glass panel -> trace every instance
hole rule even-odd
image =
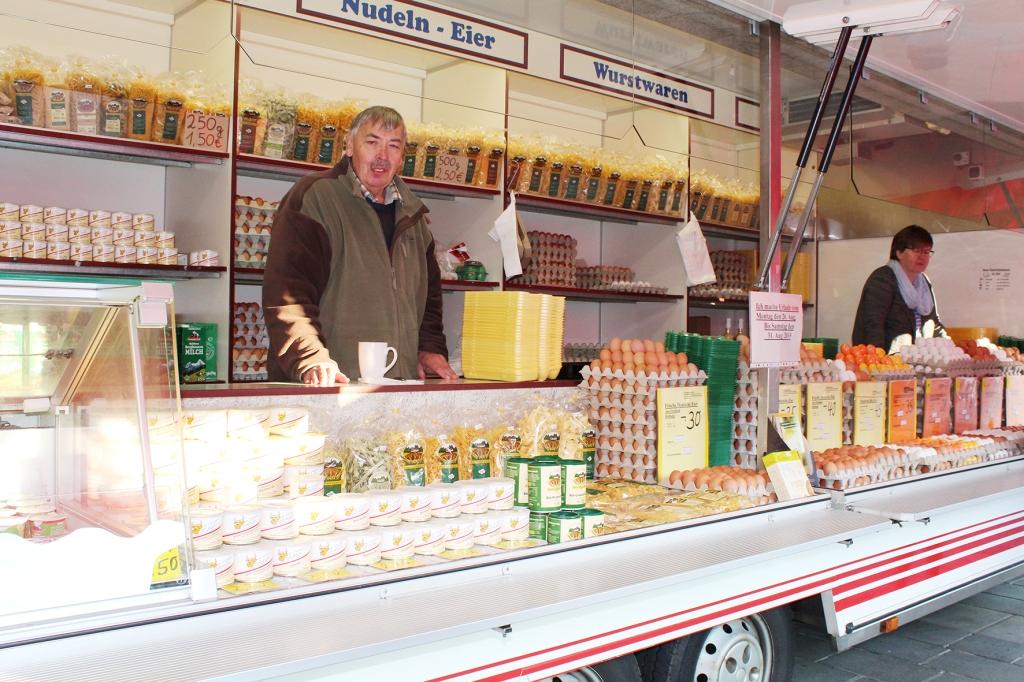
[[[96,308],[69,307],[32,304],[19,304],[0,307],[0,401],[8,403],[25,399],[51,396],[68,367],[78,365],[72,360],[80,360],[83,341],[87,341],[86,330],[93,325],[103,310]]]

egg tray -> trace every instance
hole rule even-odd
[[[656,425],[654,413],[655,409],[654,404],[647,405],[636,399],[624,401],[618,399],[619,407],[602,405],[600,400],[596,400],[593,396],[589,398],[591,407],[587,414],[593,422],[599,421],[652,427]],[[602,416],[601,410],[607,410],[606,415]],[[612,415],[613,410],[617,410],[616,415]],[[637,417],[637,411],[642,413]]]
[[[639,420],[632,416],[637,410],[641,410],[649,415],[656,411],[656,403],[654,397],[632,396],[617,396],[604,394],[588,396],[591,409],[617,409],[628,412],[635,423],[642,423],[643,416]]]
[[[899,380],[916,379],[915,374],[912,369],[908,368],[909,369],[893,370],[871,371],[867,372],[871,380],[876,381],[888,381]]]
[[[621,438],[614,436],[608,436],[608,442],[604,443],[599,443],[596,449],[597,452],[618,453],[629,455],[643,455],[656,456],[657,452],[656,441],[643,438],[632,438],[627,442],[625,438]],[[638,448],[637,441],[643,441]]]
[[[656,454],[638,453],[625,453],[612,450],[597,449],[595,456],[595,462],[599,464],[606,464],[624,467],[631,469],[648,470],[656,470],[657,465]]]
[[[758,506],[770,503],[769,498],[775,496],[775,490],[770,482],[764,485],[757,485],[754,494],[740,495],[747,498],[753,505]],[[665,482],[665,487],[680,491],[687,492],[710,491],[710,488],[706,484],[700,487],[698,487],[692,482],[684,486],[680,480],[675,482]]]
[[[634,440],[639,439],[656,440],[656,422],[644,424],[626,424],[621,422],[599,421],[597,423],[598,436],[606,436],[620,438],[629,437]],[[644,435],[642,430],[644,427],[648,428],[648,434]],[[617,425],[620,429],[615,429]]]
[[[599,465],[595,472],[598,477],[632,481],[638,483],[657,484],[657,479],[656,472],[652,470],[630,469],[626,469],[612,465],[605,464]],[[603,470],[599,467],[604,467]]]
[[[578,386],[585,390],[614,390],[611,383],[617,379],[625,388],[620,389],[621,392],[649,392],[661,387],[690,386],[705,385],[708,375],[702,370],[698,370],[695,374],[669,373],[668,372],[635,374],[632,370],[625,372],[621,370],[592,370],[589,365],[581,370],[582,381]]]
[[[733,464],[741,468],[757,471],[757,470],[761,469],[761,458],[755,453],[742,453],[734,451],[732,456]]]

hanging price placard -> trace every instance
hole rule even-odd
[[[667,485],[671,472],[706,467],[708,462],[707,393],[707,386],[663,388],[657,390],[657,411],[658,427],[657,462],[659,483]]]
[[[816,452],[842,446],[842,384],[837,381],[827,383],[811,383],[807,385],[807,430],[809,449]]]
[[[1006,418],[1006,426],[1024,426],[1024,376],[1006,376],[1005,408]]]
[[[454,184],[464,184],[467,174],[469,158],[465,156],[448,154],[439,154],[437,157],[435,179],[439,181]]]
[[[886,409],[886,384],[882,382],[856,382],[854,392],[854,421],[853,444],[858,445],[880,445],[885,443]]]
[[[959,434],[976,429],[978,425],[978,407],[979,387],[977,377],[960,377],[955,379],[954,388],[954,413],[953,417],[954,427],[954,433]]]
[[[889,381],[888,442],[895,443],[913,441],[916,437],[916,409],[917,401],[915,379]]]
[[[952,404],[952,378],[940,378],[926,379],[925,384],[922,437],[950,434],[952,426],[951,416]]]
[[[1002,426],[1003,397],[1004,383],[1003,377],[983,377],[981,381],[979,420],[981,428],[988,429],[998,428]]]
[[[802,385],[798,384],[783,384],[779,386],[779,413],[794,416],[799,424],[802,412],[801,409]]]
[[[227,153],[228,135],[228,127],[227,118],[223,116],[213,115],[197,111],[190,111],[185,114],[182,141],[183,146],[195,149]]]

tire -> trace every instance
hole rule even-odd
[[[644,662],[643,678],[645,682],[790,682],[793,666],[792,625],[788,606],[734,620],[711,629],[673,641],[637,654]]]
[[[621,657],[552,677],[548,682],[642,682],[640,671],[636,660],[632,653]]]

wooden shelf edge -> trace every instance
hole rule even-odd
[[[219,278],[227,269],[223,266],[185,266],[154,264],[143,264],[65,261],[60,260],[0,257],[0,272],[12,272],[88,276],[92,275],[133,278],[152,276],[156,277],[161,276],[178,279]]]
[[[5,123],[0,123],[0,140],[28,145],[38,145],[41,151],[57,151],[61,150],[108,154],[112,156],[122,156],[127,161],[142,159],[153,162],[170,161],[182,163],[219,164],[230,156],[227,152],[192,149],[178,145],[78,133]]]
[[[628,303],[645,302],[672,302],[683,299],[684,295],[666,294],[643,294],[579,288],[571,287],[521,284],[507,281],[504,286],[505,291],[521,291],[564,296],[568,299],[573,300],[604,302],[624,302]]]
[[[683,219],[679,218],[609,206],[596,205],[564,199],[527,194],[516,194],[516,206],[529,210],[533,209],[539,211],[556,212],[560,214],[581,217],[591,217],[602,218],[621,222],[638,223],[647,223],[666,226],[677,226]]]
[[[277,159],[248,154],[237,154],[237,168],[243,173],[256,173],[261,176],[278,175],[283,180],[296,179],[310,173],[328,171],[331,167],[326,165],[283,159]],[[411,187],[429,193],[447,196],[476,197],[493,197],[499,194],[498,188],[481,187],[470,185],[454,185],[421,178],[403,177],[403,181]]]

